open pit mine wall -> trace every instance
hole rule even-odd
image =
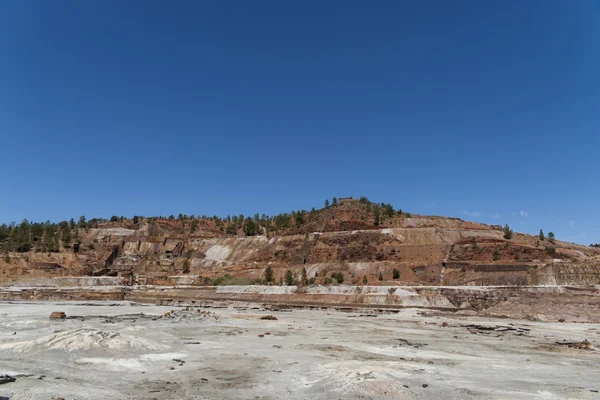
[[[443,227],[421,226],[415,223],[421,219],[412,218],[413,227],[317,233],[271,237],[184,237],[151,237],[140,231],[118,228],[91,230],[89,239],[98,241],[93,252],[83,249],[77,254],[61,252],[52,255],[51,259],[45,260],[46,254],[34,253],[28,255],[31,262],[13,260],[12,264],[4,264],[0,269],[0,280],[14,285],[18,282],[34,282],[55,277],[75,277],[90,274],[123,278],[128,284],[173,285],[198,285],[204,283],[206,278],[222,277],[226,274],[247,279],[264,278],[265,267],[271,266],[277,283],[290,268],[298,278],[303,267],[309,278],[317,276],[322,280],[331,273],[340,271],[345,274],[345,283],[360,283],[366,275],[370,284],[377,283],[380,271],[387,280],[391,280],[393,270],[398,269],[400,273],[399,283],[434,285],[476,286],[481,285],[581,285],[600,284],[600,261],[588,262],[580,246],[565,244],[565,249],[577,261],[556,263],[508,260],[490,261],[452,260],[452,248],[458,248],[455,243],[469,243],[474,236],[479,240],[503,241],[502,232],[496,230],[466,229],[451,225]],[[184,259],[189,259],[189,272],[183,273]],[[103,266],[90,268],[91,264]]]
[[[443,285],[467,286],[536,285],[577,285],[581,286],[592,285],[600,285],[600,265],[581,263],[562,263],[536,264],[471,264],[467,265],[463,264],[459,266],[455,264],[444,268],[443,272]]]

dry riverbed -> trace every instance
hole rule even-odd
[[[458,316],[408,309],[395,313],[378,313],[367,310],[347,312],[308,310],[273,311],[254,306],[211,309],[145,305],[127,302],[21,302],[0,304],[0,376],[5,374],[15,378],[12,382],[0,383],[0,394],[13,400],[28,399],[279,399],[600,399],[600,333],[598,324],[533,322],[520,320]],[[67,318],[49,319],[50,313],[64,311]]]

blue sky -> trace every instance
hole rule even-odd
[[[0,142],[3,159],[0,221],[41,220],[88,216],[134,215],[275,213],[322,205],[325,198],[364,195],[414,213],[454,216],[486,223],[508,224],[523,232],[554,231],[558,238],[586,244],[600,242],[599,184],[600,72],[600,3],[596,1],[397,1],[209,2],[187,1],[5,1],[0,2]]]

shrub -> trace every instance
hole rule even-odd
[[[362,279],[362,283],[364,284],[368,284],[368,279],[366,275],[364,275]]]
[[[190,263],[189,259],[186,258],[183,263],[183,267],[182,271],[184,274],[188,274],[190,271]]]
[[[492,255],[494,261],[500,260],[501,256],[500,252],[498,248],[495,248]]]
[[[548,254],[553,255],[556,253],[556,248],[553,246],[546,246],[545,249]],[[547,236],[550,238],[550,235]]]
[[[379,278],[378,276],[379,280],[379,281],[383,281],[383,273],[381,272],[379,272]]]
[[[478,244],[475,237],[473,237],[472,240],[472,247],[473,249],[477,249],[478,248]]]
[[[324,280],[324,284],[326,285],[330,285],[334,282],[333,281],[330,277],[326,277]]]
[[[394,268],[393,273],[393,279],[396,280],[400,278],[400,271],[398,269]]]
[[[335,276],[336,281],[337,279],[338,284],[340,284],[344,282],[344,274],[342,272],[338,272]]]

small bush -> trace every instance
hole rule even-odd
[[[362,283],[364,284],[368,284],[368,279],[366,275],[364,275],[362,279]]]
[[[546,246],[545,249],[548,254],[552,255],[556,254],[556,248],[553,246]]]
[[[330,285],[334,282],[333,281],[330,277],[326,277],[324,280],[324,284],[326,285]]]
[[[398,269],[394,268],[393,273],[393,279],[396,280],[400,278],[400,271]]]
[[[336,278],[338,284],[342,284],[344,281],[344,274],[342,272],[338,272],[335,277],[335,280]]]
[[[495,248],[492,255],[494,261],[500,260],[501,256],[499,249]]]
[[[379,272],[379,278],[378,276],[379,280],[379,281],[383,281],[383,273],[381,272]]]
[[[190,272],[190,263],[189,259],[186,258],[183,263],[182,273],[187,274]]]

